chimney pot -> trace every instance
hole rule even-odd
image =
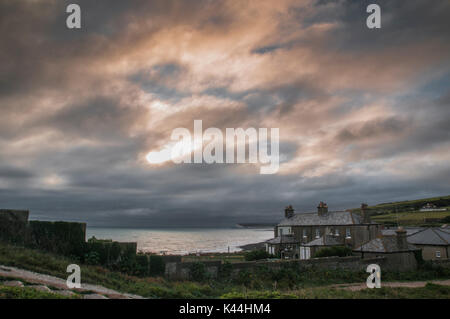
[[[318,206],[317,208],[318,210],[318,215],[321,216],[327,213],[328,213],[328,208],[327,204],[322,201],[321,201]]]
[[[294,213],[294,209],[293,209],[292,205],[290,205],[286,207],[285,210],[285,218],[289,218],[293,217]]]

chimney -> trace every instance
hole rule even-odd
[[[408,249],[407,236],[406,237],[407,232],[401,226],[397,229],[396,233],[397,241],[397,245],[399,250],[406,250]]]
[[[293,209],[292,205],[290,205],[286,207],[285,210],[285,218],[289,218],[293,217],[294,213],[294,209]]]
[[[362,203],[361,206],[361,211],[362,221],[365,225],[366,224],[370,223],[370,217],[367,211],[368,205],[366,203]]]
[[[317,209],[318,207],[318,215],[320,216],[324,215],[328,212],[328,208],[327,204],[321,201],[318,206]]]

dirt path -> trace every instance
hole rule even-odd
[[[385,282],[381,281],[381,287],[399,287],[416,288],[423,287],[428,283],[432,283],[441,285],[450,286],[450,279],[448,280],[439,280],[423,281],[401,282]],[[353,291],[356,291],[364,289],[368,289],[365,283],[355,283],[353,284],[339,284],[330,286],[330,287],[335,288],[345,289]]]
[[[57,277],[33,272],[13,267],[0,265],[0,276],[21,280],[31,283],[57,288],[55,292],[59,290],[66,291],[72,290],[66,286],[66,280]],[[71,289],[75,292],[94,292],[90,295],[102,296],[113,299],[142,299],[143,297],[131,294],[119,292],[102,286],[82,283],[80,289]],[[84,295],[89,297],[89,294]]]

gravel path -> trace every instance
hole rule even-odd
[[[65,291],[70,290],[66,284],[66,280],[53,276],[33,272],[13,267],[0,265],[0,276],[12,278],[19,280],[23,280],[27,282],[57,288],[56,293],[59,289]],[[87,284],[82,283],[80,289],[71,289],[75,292],[91,291],[94,296],[102,297],[101,296],[112,299],[144,299],[140,296],[126,293],[121,293],[117,291],[97,285]],[[88,293],[85,296],[86,299],[92,299]]]

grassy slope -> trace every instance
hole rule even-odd
[[[387,203],[383,203],[368,207],[369,212],[371,215],[372,220],[382,223],[398,223],[402,225],[420,225],[429,223],[425,219],[442,219],[447,216],[450,216],[450,210],[439,212],[421,212],[420,208],[428,203],[434,204],[440,208],[445,208],[449,209],[450,205],[450,195],[444,196],[412,200]],[[351,210],[360,213],[359,207]]]
[[[288,270],[283,273],[269,274],[254,272],[247,274],[237,282],[213,280],[202,282],[180,281],[171,281],[160,278],[138,278],[115,272],[96,266],[80,265],[82,270],[82,282],[100,285],[123,292],[127,292],[153,298],[222,298],[239,297],[266,298],[366,298],[374,297],[379,298],[416,297],[431,298],[444,297],[449,298],[449,292],[446,288],[432,286],[429,290],[422,288],[406,289],[388,288],[375,291],[367,291],[353,292],[326,288],[322,286],[340,283],[365,282],[367,274],[363,272],[329,271],[311,271],[298,274]],[[65,258],[47,253],[29,249],[0,244],[0,264],[14,266],[29,270],[52,275],[62,278],[67,278],[66,266],[74,261]],[[419,273],[383,273],[383,281],[446,279],[450,278],[450,272],[423,271]],[[23,292],[0,286],[0,297],[7,298],[44,298],[48,297],[27,289]],[[278,282],[275,288],[274,281]]]
[[[283,298],[296,299],[382,299],[450,299],[450,287],[428,283],[425,287],[417,288],[389,288],[383,287],[379,289],[366,289],[359,291],[354,291],[332,288],[311,288],[285,292],[273,291],[250,291],[243,293],[229,293],[222,296],[222,298],[228,298],[232,299],[237,298],[242,298],[257,299],[262,298],[279,299]]]
[[[4,286],[0,284],[0,299],[72,299],[76,297],[68,297],[53,293],[39,291],[35,289],[28,287],[10,287]]]

